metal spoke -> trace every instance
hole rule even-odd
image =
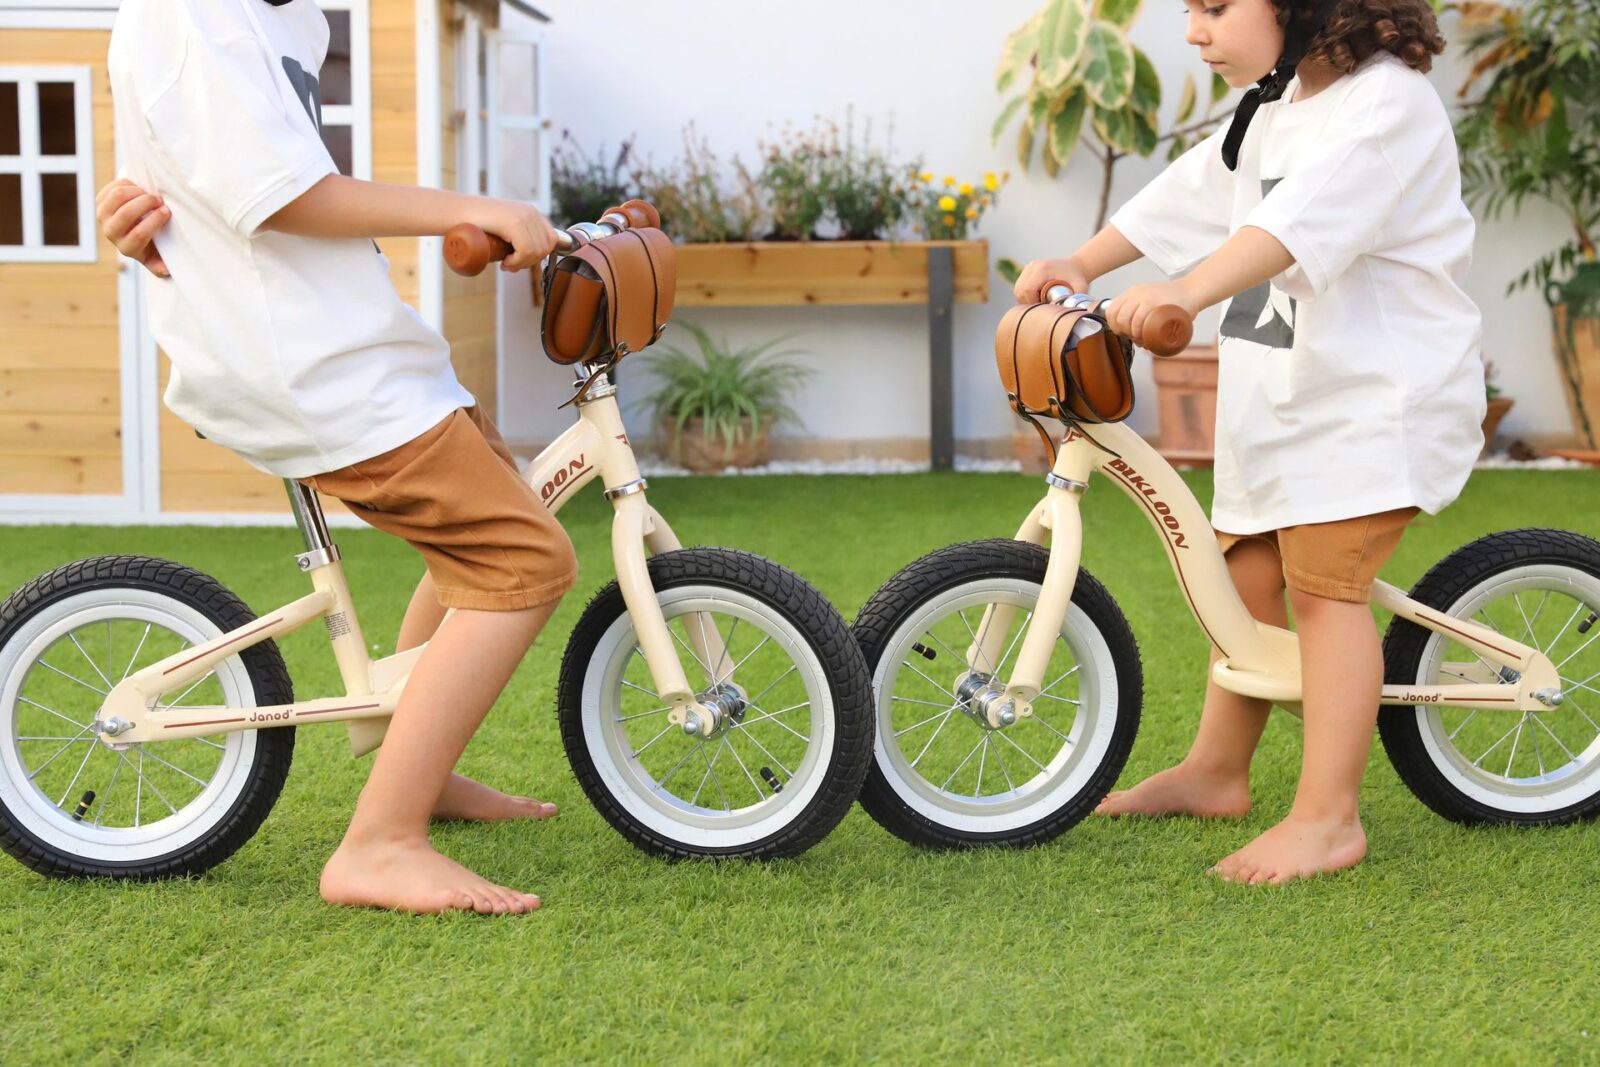
[[[982,745],[982,750],[980,754],[976,788],[974,796],[982,798],[983,794],[982,784],[987,755],[988,754],[991,735],[986,733],[983,738]]]
[[[950,720],[951,716],[955,713],[955,708],[946,713],[944,722],[939,725],[924,746],[915,759],[911,760],[910,767],[914,770],[917,765],[937,738],[939,734]]]
[[[1064,734],[1046,721],[1036,713],[1030,718],[1054,733],[1064,741],[1070,744],[1070,739]]]
[[[1559,737],[1548,724],[1544,722],[1542,716],[1534,715],[1534,722],[1545,730],[1568,757],[1569,761],[1574,761],[1578,758],[1567,748]]]
[[[1598,638],[1600,638],[1600,630],[1598,630],[1592,635],[1577,649],[1560,662],[1554,665],[1557,671],[1573,658],[1584,650]]]
[[[1481,767],[1482,761],[1501,744],[1505,740],[1513,735],[1521,726],[1521,722],[1519,721],[1486,750],[1471,764],[1475,767]]]
[[[775,716],[797,709],[792,708],[770,713],[756,705],[748,705],[761,713],[754,718],[735,724],[735,729],[742,729],[757,722],[772,720],[773,724],[792,734],[804,743],[809,744],[810,738],[782,722],[776,720]]]
[[[664,789],[667,780],[693,756],[697,748],[703,748],[703,741],[697,741],[695,747],[691,748],[657,783],[659,789]]]
[[[994,750],[998,762],[1001,767],[1003,776],[1007,782],[1009,792],[1016,792],[1016,787],[1009,773],[1009,769],[1004,760],[1002,752],[997,746]]]
[[[1546,772],[1542,757],[1542,748],[1537,730],[1531,732],[1531,735],[1535,750],[1540,779],[1544,777]]]
[[[122,752],[117,751],[118,762],[114,768],[113,773],[105,791],[99,798],[99,807],[93,825],[97,828],[101,826],[103,818],[109,806],[109,801],[123,766],[126,762]]]
[[[81,737],[81,733],[78,737],[56,736],[19,736],[14,739],[19,742],[40,741],[62,741],[71,742],[79,740]]]
[[[953,650],[934,633],[930,628],[924,635],[932,640],[940,646],[954,660],[961,662],[965,659]]]
[[[196,741],[202,744],[220,751],[225,750],[225,746],[221,744],[204,737],[195,737],[190,739]]]
[[[942,790],[946,789],[949,784],[966,765],[974,754],[983,746],[984,739],[980,738],[980,740],[939,788]]]
[[[980,656],[982,655],[987,665],[987,655],[984,649],[981,636],[975,632],[962,611],[957,610],[957,614],[971,637],[975,648]],[[992,623],[992,612],[985,621],[983,627],[983,636],[986,636],[989,627]],[[995,673],[991,664],[981,668],[987,673]]]
[[[941,703],[913,698],[909,698],[897,696],[892,696],[891,699],[895,701],[945,709],[951,707],[948,702]]]
[[[1548,644],[1540,649],[1541,652],[1548,654],[1565,634],[1572,623],[1585,606],[1582,601],[1577,601],[1571,614],[1557,634]]]
[[[1076,664],[1056,679],[1041,689],[1040,694],[1042,695],[1047,693],[1062,681],[1074,674],[1079,670],[1081,665]]]
[[[173,814],[177,814],[178,809],[171,804],[157,786],[152,779],[148,784],[150,784],[152,791],[169,809]],[[139,748],[141,757],[140,768],[140,774],[141,782],[145,781],[142,771],[143,759],[146,753],[144,745],[140,744]],[[152,756],[152,758],[160,758]]]
[[[153,752],[149,753],[150,758],[185,776],[200,785],[204,788],[208,782],[179,767]]]
[[[1009,737],[1007,731],[1000,731],[999,736],[1019,752],[1032,763],[1042,772],[1048,773],[1048,769],[1023,748],[1019,744]]]
[[[134,825],[135,829],[140,826],[140,818],[142,803],[142,788],[144,780],[143,771],[144,754],[142,748],[139,751],[139,761],[136,771],[136,792]],[[124,756],[119,750],[119,757]]]
[[[725,678],[729,678],[746,662],[764,647],[768,643],[773,639],[771,634],[765,636],[761,642],[744,657],[736,663],[730,669]]]
[[[1593,692],[1600,693],[1600,690],[1596,690],[1585,683],[1600,677],[1600,672],[1596,672],[1587,678],[1579,682],[1568,683],[1571,688],[1581,688]],[[1557,675],[1564,683],[1569,680],[1562,676]]]
[[[728,744],[728,748],[743,772],[752,785],[756,793],[758,803],[766,800],[767,798],[760,785],[751,773],[730,740]]]
[[[108,670],[115,670],[114,663],[113,634],[112,621],[109,617],[106,621],[107,664]]]
[[[636,758],[653,745],[662,737],[669,733],[676,727],[670,722],[665,728],[648,742],[641,748],[632,753],[633,757]]]
[[[1597,734],[1600,734],[1600,724],[1598,724],[1573,700],[1570,697],[1563,702],[1570,706],[1579,713],[1592,728],[1596,730]]]
[[[713,774],[714,768],[714,762],[713,758],[706,757],[702,745],[699,749],[707,768],[705,775],[703,776],[690,800],[690,805],[698,805],[698,799],[704,786]],[[717,758],[721,753],[721,745],[717,750]]]
[[[795,777],[794,773],[785,766],[753,734],[746,730],[741,725],[738,729],[770,759],[783,771],[786,777],[791,779]]]
[[[1533,632],[1532,623],[1529,618],[1520,602],[1520,592],[1513,592],[1513,601],[1524,624],[1526,633],[1532,643],[1537,644],[1537,639]]]
[[[713,624],[713,631],[718,632],[722,647],[721,655],[719,661],[727,659],[732,645],[734,634],[741,619],[735,617],[726,638],[722,639],[714,621]],[[712,685],[719,684],[732,676],[738,665],[737,663],[724,675],[718,676],[714,669],[712,673]],[[702,622],[702,640],[705,641],[704,628]],[[705,613],[701,613],[702,619]]]
[[[790,668],[780,675],[770,683],[760,692],[753,697],[749,698],[752,702],[760,700],[769,691],[790,674],[795,673],[798,669],[798,665],[792,664]]]
[[[1473,708],[1469,713],[1456,728],[1456,729],[1449,734],[1447,740],[1453,742],[1455,738],[1475,716],[1479,709]]]
[[[651,696],[652,698],[659,699],[659,694],[654,691],[630,682],[622,678],[621,683],[624,687],[628,687]]]
[[[707,659],[711,654],[711,649],[705,631],[705,612],[695,612],[694,616],[702,641],[702,646]],[[715,670],[708,664],[703,664],[706,674],[708,686],[716,684],[717,675]],[[713,621],[713,631],[718,633],[720,639],[720,631]]]
[[[1036,699],[1044,699],[1058,702],[1074,706],[1081,706],[1082,702],[1078,700],[1051,695],[1042,692],[1037,695]]]
[[[108,695],[110,691],[100,689],[74,676],[67,673],[40,659],[37,664],[85,688],[102,696]]]
[[[70,739],[64,744],[42,764],[28,775],[28,780],[32,781],[62,754],[68,750],[72,744],[84,739],[93,743],[94,739],[84,736],[92,732],[92,727],[85,726],[77,737]]]
[[[1003,669],[1012,652],[1025,634],[1034,612],[1029,611],[1018,628],[1017,632],[1001,657],[995,673],[999,674]]]
[[[1516,733],[1503,777],[1510,778],[1512,767],[1523,730],[1526,723],[1527,714],[1525,711],[1522,718],[1519,722],[1516,729]]]
[[[614,718],[614,722],[624,722],[660,714],[671,710],[670,706],[665,706],[641,713],[636,713],[623,716],[618,716]]]
[[[894,736],[898,738],[939,718],[951,711],[956,710],[954,707],[947,707],[923,720],[913,725],[894,732]]]
[[[693,661],[699,665],[709,684],[713,676],[710,668],[678,634],[668,625],[668,631],[674,641],[688,653]]]
[[[714,772],[714,767],[723,750],[730,746],[725,734],[722,746],[711,759],[711,766],[713,770],[712,779],[723,802],[723,810],[731,813],[731,802],[720,782],[720,776]]]
[[[95,747],[91,746],[84,757],[61,797],[55,804],[59,808],[63,806],[66,798],[72,791],[88,762],[95,752]]]
[[[85,730],[92,729],[92,724],[81,722],[54,710],[24,696],[19,696],[19,701],[44,711],[78,727]]]
[[[119,680],[125,680],[132,671],[135,664],[147,638],[153,626],[153,623],[147,623],[144,631],[128,663]]]
[[[75,632],[69,632],[67,636],[83,658],[106,685],[108,691],[113,686],[110,680],[89,655],[78,640]]]
[[[907,660],[903,665],[933,686],[941,695],[952,696],[948,688],[935,681]]]
[[[180,705],[182,701],[191,692],[202,683],[215,675],[215,670],[213,669],[192,684],[182,693],[171,702],[164,706],[161,710],[169,710]]]

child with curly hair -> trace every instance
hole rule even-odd
[[[1176,304],[1193,313],[1222,302],[1213,520],[1236,587],[1255,618],[1286,627],[1285,586],[1300,639],[1305,749],[1299,786],[1288,817],[1211,869],[1230,882],[1277,883],[1355,865],[1367,854],[1357,795],[1373,737],[1383,675],[1381,644],[1367,600],[1373,578],[1418,512],[1437,513],[1458,495],[1481,448],[1484,404],[1480,313],[1463,289],[1475,227],[1461,200],[1458,155],[1446,109],[1424,75],[1444,44],[1427,0],[1186,0],[1189,44],[1235,89],[1253,85],[1232,124],[1179,158],[1070,258],[1031,262],[1015,286],[1018,301],[1037,301],[1046,282],[1059,279],[1083,293],[1101,275],[1145,256],[1176,281],[1130,287],[1107,308],[1112,328],[1131,334],[1157,305]],[[1208,684],[1197,736],[1182,762],[1104,800],[1100,814],[1241,817],[1251,808],[1249,768],[1271,705]]]

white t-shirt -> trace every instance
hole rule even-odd
[[[310,238],[260,230],[264,221],[337,169],[320,138],[319,72],[329,37],[326,18],[310,0],[124,0],[114,25],[109,60],[119,144],[127,177],[164,197],[173,214],[155,242],[172,275],[147,287],[151,330],[173,362],[165,403],[176,415],[264,472],[296,478],[330,471],[393,449],[475,400],[456,380],[445,340],[400,300],[372,240]]]
[[[1412,505],[1435,514],[1458,496],[1482,447],[1481,422],[1486,406],[1479,311],[1461,287],[1471,260],[1475,224],[1461,200],[1457,147],[1445,108],[1426,78],[1389,53],[1381,53],[1307,100],[1295,101],[1297,78],[1278,102],[1263,104],[1247,131],[1236,172],[1227,171],[1220,154],[1226,127],[1179,158],[1110,220],[1114,226],[1170,277],[1186,273],[1247,224],[1276,236],[1297,261],[1289,270],[1221,305],[1213,525],[1230,533],[1249,533],[1360,516]]]

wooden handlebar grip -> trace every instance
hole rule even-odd
[[[450,229],[444,236],[444,257],[450,268],[460,275],[473,276],[482,273],[490,263],[502,260],[514,252],[513,246],[508,242],[469,223],[462,223]]]
[[[627,219],[630,228],[661,228],[660,215],[656,208],[644,200],[632,199],[620,205],[609,208],[602,215],[617,214]]]
[[[1151,311],[1145,321],[1138,343],[1156,356],[1170,356],[1181,352],[1189,346],[1193,332],[1193,321],[1186,311],[1175,305],[1164,305]]]

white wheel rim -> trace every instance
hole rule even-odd
[[[39,756],[19,736],[19,721],[28,699],[28,686],[41,661],[72,636],[107,622],[124,622],[166,631],[193,645],[221,636],[221,628],[197,611],[158,592],[141,589],[95,589],[59,600],[35,615],[0,650],[0,802],[27,832],[52,849],[89,861],[135,864],[178,852],[203,839],[232,808],[248,782],[256,747],[255,732],[232,733],[210,744],[223,746],[214,768],[195,776],[206,783],[183,803],[160,808],[165,813],[148,822],[137,819],[140,805],[135,804],[136,827],[97,826],[91,818],[75,822],[70,811],[61,807],[29,778],[41,771]],[[108,800],[122,782],[135,789],[160,792],[154,776],[164,745],[139,746],[115,758],[97,740],[75,746],[86,751],[84,769],[108,756],[110,789],[95,801]],[[214,674],[229,707],[256,703],[243,661],[234,656],[218,666]],[[85,691],[86,702],[71,709],[72,724],[60,723],[67,736],[92,720],[99,711],[97,699]],[[135,761],[144,757],[148,769],[141,773]],[[96,687],[111,679],[92,676]],[[77,751],[64,758],[78,762]]]
[[[918,692],[895,693],[891,680],[914,653],[912,645],[928,641],[930,631],[960,615],[966,633],[980,625],[984,606],[995,602],[1021,608],[1013,624],[996,676],[1005,681],[1015,663],[1022,621],[1038,601],[1039,584],[1011,579],[991,579],[962,585],[924,604],[891,634],[872,678],[877,712],[874,746],[877,766],[896,794],[911,810],[945,828],[968,833],[1003,833],[1038,823],[1064,807],[1098,773],[1115,732],[1120,694],[1113,656],[1104,636],[1076,603],[1070,604],[1055,654],[1070,663],[1079,701],[1068,722],[1044,700],[1036,701],[1034,717],[989,733],[959,710],[945,711],[946,721],[910,729],[896,725],[896,700],[938,700],[934,682],[917,682]],[[976,774],[977,791],[967,793],[955,788],[974,772],[960,767],[952,781],[932,782],[915,763],[941,742],[929,739],[928,730],[950,730],[962,727],[977,746],[987,744],[986,752],[999,752],[1000,779],[1008,788],[984,792],[982,764]],[[940,679],[953,672],[951,660],[965,670],[964,648],[944,641]],[[1056,735],[1041,749],[1031,737],[1024,747],[1014,739],[1051,727]],[[1054,657],[1042,691],[1049,695],[1064,661]],[[1031,764],[1015,749],[1025,747],[1034,756]],[[953,707],[956,697],[947,690],[945,696]]]
[[[805,811],[831,774],[836,731],[834,709],[824,668],[801,632],[764,602],[722,586],[680,586],[658,594],[691,686],[701,692],[706,676],[681,638],[689,621],[709,617],[725,640],[731,631],[733,663],[752,650],[741,641],[766,642],[767,658],[748,661],[733,677],[754,702],[744,725],[698,743],[667,723],[665,710],[650,715],[636,709],[662,707],[654,693],[638,694],[631,688],[649,679],[630,616],[624,613],[602,634],[583,676],[581,721],[584,743],[604,790],[633,818],[658,836],[695,850],[738,849],[780,833]],[[797,762],[778,757],[787,776],[775,795],[750,760],[771,758],[779,728],[755,730],[777,719],[808,739]],[[772,678],[752,675],[753,667],[776,659],[786,659],[794,673],[763,694]],[[702,769],[698,794],[706,803],[682,796],[694,783],[679,787],[680,760],[694,760]],[[802,690],[806,706],[774,705],[770,696],[795,692]],[[650,755],[647,766],[636,730],[643,729]],[[767,757],[762,754],[753,739],[768,747]],[[776,717],[753,723],[757,714]]]
[[[1578,636],[1574,630],[1586,616],[1600,609],[1600,580],[1574,568],[1537,564],[1501,572],[1466,591],[1445,612],[1451,616],[1489,623],[1516,640],[1539,646],[1558,666],[1565,698],[1563,704],[1547,712],[1530,713],[1418,707],[1413,713],[1422,743],[1435,767],[1455,789],[1480,804],[1513,814],[1539,814],[1561,810],[1589,799],[1600,789],[1600,682],[1600,626]],[[1442,665],[1470,655],[1462,647],[1436,633],[1430,635],[1420,659],[1417,684],[1448,684],[1452,679],[1442,676]]]

